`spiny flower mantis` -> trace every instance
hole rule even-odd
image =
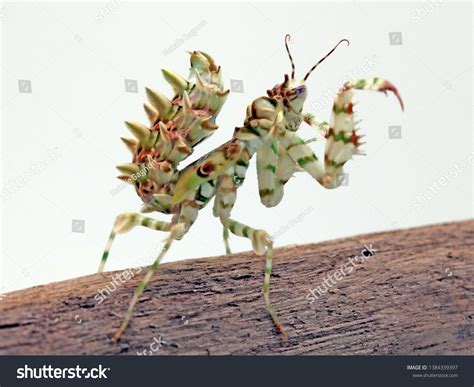
[[[117,216],[100,263],[99,272],[103,271],[115,236],[129,231],[137,225],[168,233],[162,250],[135,291],[124,320],[113,339],[119,340],[130,321],[135,305],[173,242],[183,237],[197,218],[198,212],[214,198],[213,214],[222,222],[226,253],[230,254],[229,233],[250,239],[254,252],[265,257],[263,293],[267,309],[278,331],[286,335],[270,300],[270,275],[272,270],[273,242],[266,231],[253,228],[232,218],[231,212],[235,202],[237,189],[243,184],[250,159],[256,154],[260,201],[267,207],[276,206],[282,199],[285,185],[296,171],[305,171],[326,189],[336,188],[343,182],[339,178],[347,161],[360,152],[361,136],[356,126],[352,100],[355,89],[394,93],[403,109],[403,103],[397,89],[389,82],[380,78],[370,78],[346,82],[335,97],[329,124],[303,110],[307,92],[306,82],[309,76],[342,42],[349,43],[346,39],[342,40],[310,69],[301,81],[295,80],[295,67],[288,45],[289,35],[285,35],[285,46],[292,65],[291,77],[286,74],[282,83],[267,91],[267,95],[256,99],[248,106],[244,125],[236,128],[230,140],[183,169],[177,166],[193,152],[195,146],[213,134],[217,130],[216,119],[230,91],[224,89],[220,68],[208,54],[200,51],[191,52],[190,76],[186,79],[168,70],[162,70],[164,78],[173,87],[174,95],[171,100],[153,89],[146,89],[149,102],[143,105],[151,125],[126,121],[126,125],[135,138],[121,138],[133,156],[132,162],[118,165],[119,179],[131,183],[144,203],[140,213],[159,212],[172,215],[171,221],[161,221],[136,213],[124,213]],[[326,141],[324,161],[320,161],[305,141],[296,133],[303,121],[323,134]]]

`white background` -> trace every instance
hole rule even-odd
[[[265,229],[276,236],[276,246],[314,242],[371,232],[472,218],[472,108],[471,5],[439,2],[381,4],[357,2],[304,4],[183,4],[135,3],[111,1],[103,3],[3,3],[1,10],[2,34],[2,199],[3,211],[1,292],[95,273],[115,215],[121,212],[140,210],[140,200],[130,186],[114,196],[110,192],[120,184],[114,165],[131,159],[118,137],[129,134],[123,124],[124,119],[146,121],[142,108],[145,85],[170,93],[159,68],[170,68],[186,76],[189,64],[186,50],[202,50],[211,54],[222,67],[228,88],[232,79],[243,81],[244,93],[232,93],[218,119],[220,130],[194,152],[193,159],[230,138],[234,127],[242,123],[247,104],[281,80],[290,67],[282,39],[287,32],[293,36],[291,47],[297,68],[297,76],[301,76],[341,38],[349,38],[351,47],[340,47],[309,79],[306,109],[328,120],[332,97],[346,79],[377,75],[397,85],[407,106],[403,114],[394,97],[360,91],[357,109],[367,141],[365,155],[348,163],[349,185],[330,192],[323,189],[307,175],[299,174],[287,184],[285,199],[275,209],[267,209],[259,203],[255,167],[251,165],[244,186],[239,191],[233,217],[254,227]],[[220,223],[212,215],[210,206],[203,211],[187,236],[171,248],[166,261],[223,254]],[[107,269],[116,269],[149,264],[157,253],[164,234],[141,228],[116,239]],[[250,243],[234,236],[230,239],[234,251],[250,250]],[[388,126],[401,125],[402,139],[388,139]],[[85,233],[71,232],[72,219],[85,220]],[[124,79],[138,80],[138,93],[126,93]],[[403,45],[390,45],[389,32],[402,32]],[[31,80],[32,93],[19,93],[18,80]],[[300,132],[307,139],[315,134],[305,126]],[[56,148],[57,159],[48,161],[48,151]],[[321,144],[314,147],[321,157]]]

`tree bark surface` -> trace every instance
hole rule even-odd
[[[424,354],[474,354],[473,326],[474,220],[358,236],[321,243],[275,249],[271,289],[273,304],[288,335],[287,340],[278,334],[265,309],[262,292],[264,257],[247,252],[225,256],[175,262],[162,265],[140,299],[129,327],[120,342],[112,342],[111,337],[120,324],[135,288],[144,275],[145,269],[126,280],[123,272],[107,272],[5,294],[0,301],[0,354],[125,354],[234,355],[276,354],[285,355]],[[365,245],[373,249],[375,254],[360,258]],[[99,303],[98,291],[107,296],[105,300]],[[317,297],[308,295],[311,288]],[[335,274],[343,266],[344,273]],[[114,291],[107,295],[107,286]]]

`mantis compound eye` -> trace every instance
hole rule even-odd
[[[305,86],[301,86],[301,87],[296,88],[296,94],[299,96],[305,93],[306,93],[306,88]]]

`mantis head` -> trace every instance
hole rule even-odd
[[[269,97],[282,100],[286,108],[300,114],[302,110],[307,94],[306,80],[316,67],[321,63],[343,42],[346,42],[349,46],[349,41],[345,39],[340,40],[331,51],[330,51],[309,70],[301,81],[297,81],[295,78],[295,66],[288,45],[290,37],[289,33],[285,37],[285,46],[290,59],[292,68],[291,77],[287,74],[284,75],[284,81],[280,84],[275,85],[272,89],[266,90]]]

